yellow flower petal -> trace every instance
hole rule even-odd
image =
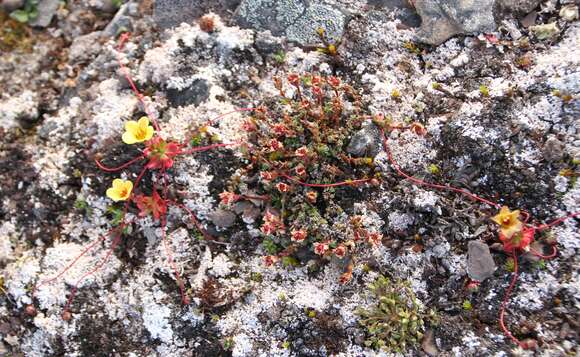
[[[125,143],[130,145],[138,142],[132,132],[128,132],[128,131],[122,134],[122,141]]]
[[[117,178],[118,179],[114,179],[112,183],[112,187],[115,189],[119,189],[123,187],[125,181],[121,179]]]
[[[149,118],[145,116],[144,116],[140,118],[138,122],[138,126],[142,129],[144,129],[148,127],[149,125]]]
[[[149,125],[146,129],[145,141],[147,141],[151,139],[153,137],[154,133],[154,128],[150,126]]]
[[[138,130],[140,126],[138,122],[134,121],[127,121],[125,124],[125,130],[128,132],[133,132],[133,133]]]
[[[130,196],[133,188],[133,184],[131,181],[127,181],[120,179],[115,179],[112,183],[112,187],[106,190],[106,195],[114,201],[120,201],[127,200]]]

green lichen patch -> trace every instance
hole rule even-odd
[[[377,301],[375,305],[369,308],[360,308],[356,311],[360,318],[359,323],[365,328],[367,333],[366,346],[390,352],[402,352],[419,344],[425,331],[426,324],[436,324],[437,316],[434,310],[425,310],[418,301],[408,282],[402,281],[393,281],[381,275],[375,282],[368,286]]]

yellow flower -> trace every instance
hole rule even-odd
[[[502,234],[508,239],[512,237],[516,233],[520,232],[523,227],[523,223],[519,220],[520,210],[510,211],[509,207],[503,206],[498,214],[492,218],[493,221],[500,225],[500,229]]]
[[[133,188],[133,184],[131,181],[127,181],[120,179],[115,179],[112,183],[112,188],[107,189],[106,193],[107,197],[111,198],[115,202],[119,201],[123,201],[127,200],[130,196]]]
[[[133,144],[150,140],[153,136],[154,132],[154,128],[149,125],[149,118],[145,116],[139,119],[139,121],[127,121],[125,124],[125,131],[122,137],[123,142],[127,144]]]

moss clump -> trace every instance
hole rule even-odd
[[[33,41],[31,35],[31,30],[27,25],[10,18],[6,13],[0,10],[0,50],[8,52],[8,51],[19,50],[25,52],[30,52],[32,49]]]
[[[364,342],[366,346],[390,352],[404,352],[407,348],[417,345],[421,340],[425,331],[425,326],[427,322],[434,324],[438,321],[434,310],[425,311],[419,304],[408,282],[402,281],[394,282],[381,275],[375,282],[369,285],[370,289],[377,301],[376,305],[368,309],[359,308],[356,313],[360,316],[359,323],[367,329],[368,339]]]

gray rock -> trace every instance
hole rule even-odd
[[[509,12],[520,15],[524,15],[529,13],[539,6],[542,0],[497,0],[497,4],[500,12]]]
[[[371,122],[362,127],[363,128],[353,135],[349,144],[347,147],[347,152],[356,157],[365,157],[363,156],[374,157],[381,151],[381,142],[380,129],[373,123]]]
[[[0,9],[4,10],[8,13],[21,8],[25,5],[25,0],[1,0],[0,3]]]
[[[242,0],[236,11],[235,18],[239,25],[246,28],[252,28],[260,31],[269,30],[275,36],[285,35],[285,30],[295,22],[306,10],[306,4],[301,0],[280,1],[274,0]]]
[[[329,42],[338,42],[342,37],[347,20],[346,14],[335,8],[315,2],[309,3],[303,0],[290,0],[286,1],[270,0],[243,0],[236,11],[235,18],[240,26],[261,31],[269,30],[275,36],[286,36],[288,40],[302,45],[317,44],[321,42],[317,30],[322,27]]]
[[[74,38],[74,39],[69,50],[69,61],[77,63],[86,61],[98,55],[101,49],[101,45],[99,41],[99,37],[101,36],[101,31],[96,31],[85,35],[81,36]]]
[[[286,35],[289,41],[296,42],[303,45],[320,43],[320,38],[317,32],[319,28],[323,28],[327,39],[332,43],[338,43],[341,39],[346,25],[347,19],[344,13],[337,9],[326,5],[313,4],[307,8],[305,13],[298,18],[296,22],[286,29]]]
[[[236,214],[230,211],[221,209],[217,209],[217,210],[211,213],[209,217],[214,225],[218,227],[225,228],[231,227],[235,222],[236,218]]]
[[[133,29],[131,17],[129,15],[132,3],[126,3],[120,7],[113,19],[109,23],[102,32],[102,36],[107,37],[112,37],[117,35],[119,31],[124,29],[128,31],[132,31]]]
[[[562,160],[564,157],[565,152],[564,151],[565,145],[559,140],[554,136],[550,136],[546,141],[543,146],[542,150],[544,158],[548,161],[555,162]]]
[[[468,244],[468,249],[467,270],[469,277],[473,280],[481,282],[492,276],[496,268],[495,263],[490,253],[489,246],[481,241],[470,241]]]
[[[38,16],[34,19],[29,21],[29,25],[36,27],[45,27],[49,26],[60,5],[60,0],[41,0],[37,6],[38,12]]]
[[[493,14],[494,4],[494,0],[482,0],[478,1],[468,0],[416,0],[415,5],[416,9],[422,20],[422,23],[417,35],[419,40],[428,44],[437,45],[442,43],[451,37],[458,34],[466,34],[493,31],[496,27]]]
[[[209,98],[209,86],[207,81],[203,79],[196,79],[189,87],[183,90],[171,89],[167,89],[167,98],[172,107],[176,107],[192,105],[198,106],[201,103],[205,101]]]

